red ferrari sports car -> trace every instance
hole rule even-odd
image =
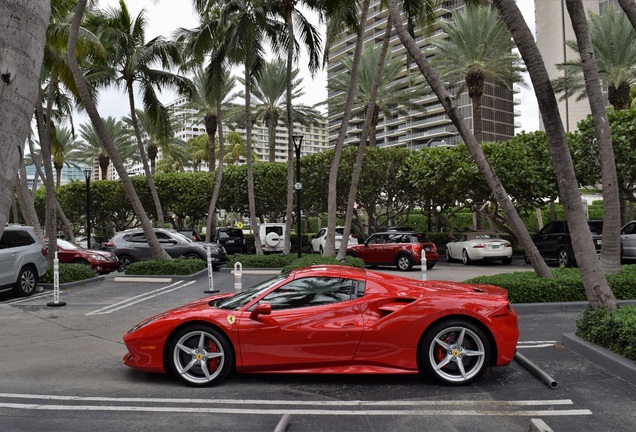
[[[507,292],[500,287],[435,281],[422,281],[344,266],[312,266],[285,273],[242,292],[211,296],[154,316],[134,326],[123,338],[128,350],[122,361],[127,365],[145,372],[171,373],[190,385],[203,386],[219,383],[231,371],[242,373],[413,374],[420,373],[444,384],[459,385],[472,383],[490,366],[508,365],[513,358],[518,338],[517,316],[508,300]]]

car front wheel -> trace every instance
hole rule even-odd
[[[119,268],[119,272],[125,272],[130,265],[133,261],[129,256],[123,255],[118,257],[119,262],[120,264]]]
[[[461,319],[448,319],[433,326],[426,334],[422,346],[421,363],[424,374],[439,382],[450,385],[465,385],[474,381],[482,375],[490,363],[491,347],[488,338],[482,329],[474,323]]]
[[[558,263],[559,267],[571,267],[572,265],[572,260],[569,253],[566,249],[560,249],[558,252]]]
[[[230,342],[222,332],[211,326],[204,324],[195,324],[182,329],[173,336],[170,342],[168,356],[172,372],[180,379],[190,385],[199,387],[212,385],[219,382],[228,374],[234,363],[234,354]]]
[[[14,287],[14,291],[16,295],[23,296],[29,296],[33,294],[35,290],[37,284],[38,276],[36,271],[34,267],[27,265],[21,269],[17,280]]]

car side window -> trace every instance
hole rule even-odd
[[[147,241],[144,233],[138,233],[131,236],[129,241],[131,242],[138,243],[146,243]]]
[[[28,233],[24,231],[17,230],[15,231],[5,231],[3,238],[7,248],[11,248],[16,247],[32,245],[35,241]]]
[[[552,222],[551,222],[547,224],[539,231],[539,234],[549,234],[553,232],[554,230],[555,224]]]
[[[360,289],[355,281],[349,279],[322,277],[312,277],[294,280],[287,284],[280,287],[263,298],[263,301],[268,302],[271,306],[273,310],[278,310],[307,307],[332,304],[350,300],[359,295]]]
[[[630,223],[626,225],[622,233],[623,234],[632,234],[636,233],[636,223]]]
[[[174,239],[171,237],[165,233],[161,232],[156,232],[157,239],[158,239],[160,243],[167,243]]]
[[[317,233],[316,237],[319,238],[323,237],[326,233],[326,229],[322,228],[324,229],[322,229]]]
[[[458,242],[462,242],[467,240],[467,235],[463,234],[465,235],[461,235],[457,240]]]

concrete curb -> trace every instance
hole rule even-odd
[[[588,306],[588,302],[584,301],[580,302],[564,302],[542,303],[513,303],[512,306],[518,312],[570,312],[583,311]],[[634,300],[621,300],[617,302],[621,305],[636,305],[636,299]]]
[[[607,349],[588,342],[572,333],[567,333],[562,335],[562,342],[567,348],[598,365],[604,368],[610,373],[636,385],[636,363],[626,358]]]

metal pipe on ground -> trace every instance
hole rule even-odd
[[[544,382],[552,389],[556,389],[559,383],[551,377],[545,372],[541,369],[535,364],[517,351],[514,356],[515,359],[535,376],[540,379]]]
[[[277,425],[274,430],[274,432],[285,432],[285,429],[286,430],[291,417],[291,414],[284,414],[279,421]]]

